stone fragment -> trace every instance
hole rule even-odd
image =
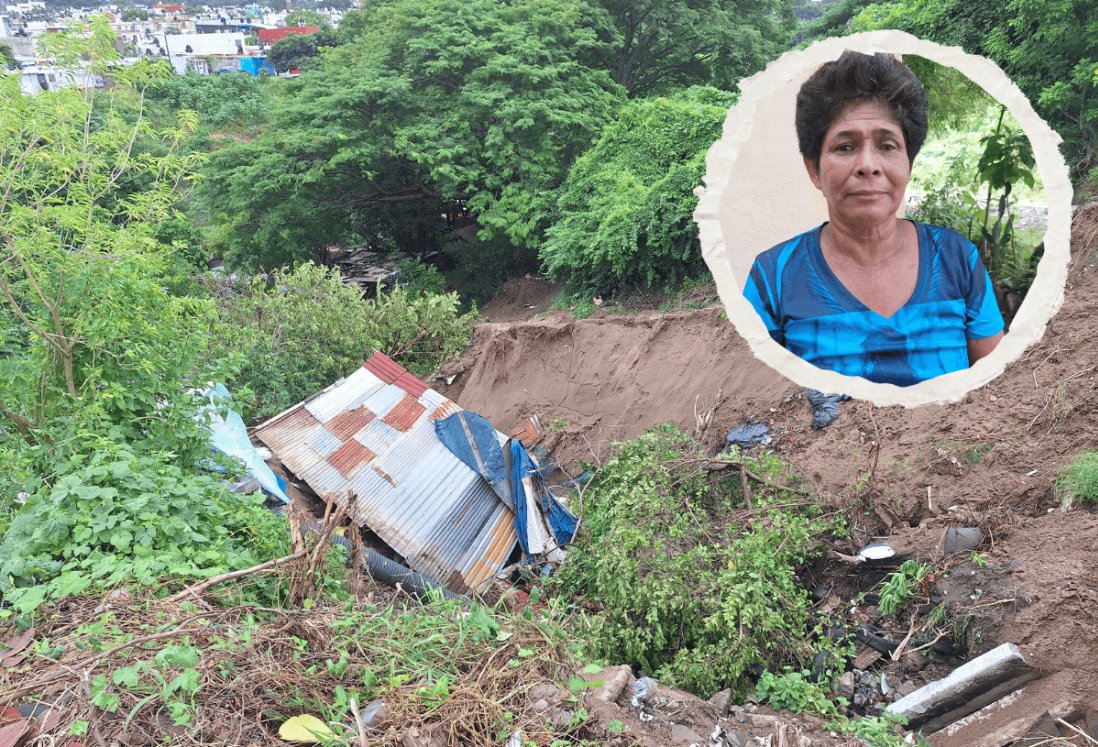
[[[846,672],[839,678],[839,689],[840,695],[849,699],[853,697],[855,689],[855,681],[853,672]]]
[[[709,699],[709,703],[715,707],[719,717],[724,717],[728,715],[731,703],[731,689],[725,689],[715,694]]]
[[[528,698],[533,702],[544,699],[551,701],[557,699],[560,695],[560,690],[553,684],[546,683],[532,686],[527,692]]]
[[[670,734],[673,745],[681,745],[702,744],[708,741],[695,731],[686,726],[679,724],[672,724]]]

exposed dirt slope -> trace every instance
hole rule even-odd
[[[722,416],[747,416],[761,412],[798,390],[755,359],[717,307],[703,310],[574,320],[562,315],[518,323],[488,323],[477,326],[474,342],[457,366],[446,372],[461,372],[450,387],[440,387],[443,393],[491,420],[497,428],[511,430],[534,414],[550,432],[557,459],[566,464],[579,460],[598,462],[609,454],[612,441],[632,438],[655,424],[676,423],[692,429],[696,424],[695,410],[702,411],[722,391],[726,401],[719,411]]]

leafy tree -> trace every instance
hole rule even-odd
[[[0,428],[6,438],[18,439],[15,473],[47,477],[57,464],[105,437],[146,448],[171,450],[183,463],[205,452],[205,437],[195,422],[187,386],[204,381],[200,319],[210,310],[202,299],[174,297],[165,290],[165,272],[173,257],[155,238],[158,226],[176,216],[173,206],[200,156],[178,152],[194,118],[184,112],[178,124],[157,131],[142,117],[131,123],[122,112],[140,109],[140,94],[165,68],[144,63],[115,69],[116,87],[102,97],[74,87],[26,98],[12,75],[0,78],[0,197],[0,302],[7,308],[8,339],[15,338],[25,364],[0,367]],[[65,66],[90,56],[94,70],[117,57],[106,20],[95,19],[88,33],[49,35],[50,52]],[[163,153],[138,155],[132,148],[140,136],[160,141]],[[118,194],[122,183],[148,178],[143,189]]]
[[[594,30],[586,26],[574,0],[518,0],[504,5],[491,0],[404,0],[372,7],[370,29],[334,55],[324,55],[312,69],[286,86],[270,128],[258,140],[226,147],[213,154],[200,192],[213,220],[224,224],[225,257],[240,264],[275,266],[322,254],[328,244],[380,236],[413,255],[436,247],[446,226],[439,216],[450,198],[466,197],[485,238],[500,234],[513,243],[536,245],[551,213],[554,194],[575,157],[584,151],[623,99],[622,90],[602,71],[579,63],[598,44]]]
[[[343,285],[338,273],[307,263],[293,271],[273,273],[269,282],[259,276],[229,293],[219,293],[219,315],[210,331],[211,357],[236,357],[241,367],[233,383],[243,399],[250,400],[245,413],[249,418],[269,417],[355,370],[375,349],[387,353],[415,374],[424,375],[467,346],[476,314],[459,315],[457,296],[399,288],[371,300],[364,300],[358,287]]]
[[[1006,4],[984,0],[906,0],[902,2],[868,6],[851,21],[853,29],[898,28],[941,43],[960,46],[970,53],[986,55],[997,62],[1034,104],[1035,108],[1063,138],[1068,161],[1074,165],[1076,182],[1085,179],[1098,162],[1098,60],[1098,2],[1094,0],[1059,0],[1042,4],[1028,0],[1010,0]]]
[[[702,259],[692,215],[697,200],[692,191],[702,180],[706,152],[720,134],[720,129],[735,95],[708,88],[696,87],[672,97],[633,101],[622,110],[617,120],[606,127],[597,143],[576,161],[558,198],[558,215],[541,249],[541,256],[552,278],[568,283],[574,290],[618,292],[634,287],[672,282],[701,269]]]
[[[301,66],[305,61],[316,57],[320,52],[322,48],[336,46],[338,42],[336,33],[330,28],[322,29],[317,32],[305,35],[299,34],[291,34],[274,43],[267,52],[268,59],[281,73]]]
[[[122,13],[121,17],[124,22],[141,21],[147,21],[149,17],[148,9],[133,7],[127,7]]]
[[[200,76],[192,72],[181,76],[169,76],[156,80],[147,93],[159,119],[169,119],[182,110],[192,110],[198,113],[201,123],[216,129],[227,129],[248,132],[254,131],[267,119],[271,81],[264,77],[256,77],[243,73],[231,73],[212,76]]]
[[[623,86],[631,97],[654,93],[666,93],[677,87],[694,83],[730,87],[740,78],[759,69],[787,48],[795,22],[789,0],[693,0],[686,2],[679,0],[595,0],[595,17],[602,43],[596,54],[616,82]]]
[[[327,14],[317,11],[305,9],[300,9],[290,12],[285,19],[286,26],[317,26],[323,28],[331,27],[331,19]]]
[[[0,549],[0,595],[19,612],[31,611],[44,600],[130,581],[152,584],[167,576],[205,576],[250,565],[281,550],[287,542],[284,525],[253,498],[235,495],[197,468],[209,455],[209,434],[192,391],[222,373],[220,364],[207,360],[205,328],[215,309],[209,299],[174,295],[168,289],[174,252],[159,239],[178,216],[175,206],[202,157],[183,148],[196,123],[195,113],[183,111],[171,126],[155,127],[144,114],[144,94],[158,77],[170,74],[164,64],[144,63],[110,67],[115,86],[101,93],[74,87],[24,97],[15,76],[0,76],[0,346],[12,357],[0,362],[0,495],[26,494],[26,504],[15,513],[10,504],[0,505],[0,526],[8,525]],[[89,25],[46,37],[47,51],[63,68],[86,67],[100,75],[118,58],[107,17],[96,17]]]

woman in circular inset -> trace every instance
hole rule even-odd
[[[1002,338],[1004,325],[988,275],[973,244],[953,230],[897,218],[913,162],[927,135],[927,101],[924,89],[912,71],[889,54],[868,55],[849,51],[823,66],[799,89],[796,105],[796,126],[800,149],[808,175],[827,201],[829,221],[764,252],[755,259],[744,291],[775,341],[813,365],[877,382],[906,386],[967,367],[992,352]]]

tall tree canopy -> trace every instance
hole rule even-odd
[[[1086,179],[1098,162],[1098,0],[1055,0],[1048,2],[1013,0],[1004,3],[991,0],[906,0],[902,2],[869,5],[850,20],[853,32],[881,28],[897,28],[944,44],[960,46],[970,53],[982,54],[996,61],[1032,101],[1036,109],[1063,137],[1066,156],[1075,169],[1076,182]]]
[[[718,136],[734,94],[697,86],[671,97],[636,100],[624,108],[616,121],[606,127],[597,143],[575,163],[560,194],[558,219],[549,230],[540,254],[551,275],[576,290],[613,293],[636,287],[676,281],[702,268],[701,255],[692,215],[698,201],[692,190],[701,183],[707,151]]]
[[[601,44],[596,56],[631,96],[668,92],[679,87],[702,83],[730,89],[741,77],[758,70],[788,47],[796,23],[788,0],[642,0],[594,0]]]
[[[516,244],[536,244],[551,212],[553,196],[573,160],[587,148],[624,99],[624,91],[602,70],[581,63],[591,59],[598,40],[580,5],[572,0],[519,0],[505,5],[491,0],[404,0],[370,7],[371,26],[350,43],[327,55],[288,87],[265,134],[254,141],[227,146],[213,154],[201,191],[213,221],[223,223],[226,255],[240,263],[273,266],[319,254],[328,243],[371,239],[391,242],[410,252],[433,248],[447,199],[466,196],[484,237],[501,234]]]

